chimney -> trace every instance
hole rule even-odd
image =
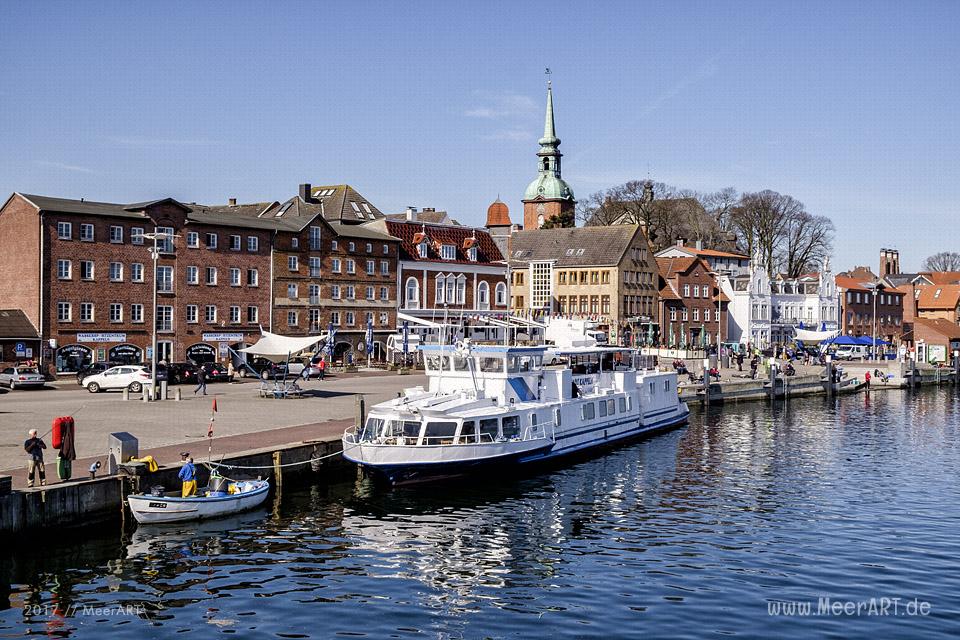
[[[236,206],[237,204],[237,199],[234,197],[228,199],[229,206]]]
[[[423,210],[425,212],[435,212],[435,208],[433,207],[424,207]]]
[[[703,242],[701,239],[697,239],[695,243],[696,250],[701,251],[699,250],[703,250]]]
[[[676,239],[676,246],[679,247],[684,247],[684,238],[681,237]]]
[[[417,218],[416,213],[417,215],[417,208],[413,206],[408,205],[405,211],[405,219],[409,221],[415,221]]]
[[[310,183],[305,183],[299,185],[299,196],[304,202],[308,203],[313,201]]]

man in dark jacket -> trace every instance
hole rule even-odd
[[[202,395],[207,395],[206,387],[207,375],[206,369],[203,365],[197,368],[196,378],[197,380],[197,386],[194,391],[194,395],[196,395],[198,391],[202,391]]]
[[[45,486],[45,471],[43,457],[43,450],[46,446],[42,439],[37,436],[37,429],[31,429],[28,433],[29,437],[24,444],[24,448],[28,455],[28,463],[27,467],[28,473],[28,487],[34,487],[35,473],[38,472],[41,486]]]

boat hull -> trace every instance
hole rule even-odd
[[[131,511],[138,523],[151,524],[170,523],[215,518],[236,513],[257,507],[264,502],[269,493],[269,483],[265,481],[257,481],[255,487],[246,492],[219,497],[191,497],[187,498],[164,496],[130,495],[128,499]]]

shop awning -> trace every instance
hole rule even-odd
[[[289,356],[311,348],[327,340],[327,336],[325,332],[319,335],[311,336],[285,336],[265,331],[262,331],[260,340],[251,346],[240,349],[240,352],[277,361],[285,360]]]

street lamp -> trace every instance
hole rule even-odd
[[[873,360],[876,361],[877,331],[877,315],[876,311],[877,307],[877,294],[885,288],[884,284],[878,280],[878,281],[871,283],[867,283],[866,287],[872,291],[873,300],[872,325],[872,351],[871,355]]]
[[[158,287],[157,277],[158,269],[158,262],[160,254],[160,248],[158,244],[158,240],[166,241],[175,238],[175,234],[159,231],[158,227],[154,226],[154,232],[142,234],[144,238],[153,240],[153,246],[149,250],[151,255],[153,267],[152,308],[152,321],[153,326],[152,330],[151,347],[151,394],[155,400],[157,378],[156,380],[157,360],[157,333]]]

